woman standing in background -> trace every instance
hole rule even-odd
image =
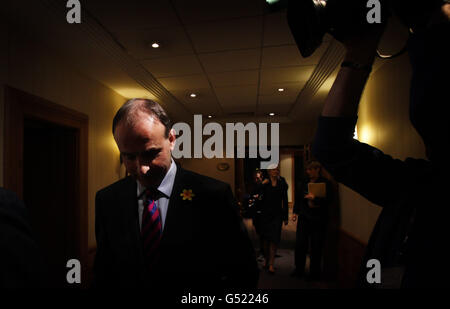
[[[263,189],[262,212],[260,220],[261,228],[261,236],[263,240],[265,260],[265,266],[272,275],[275,271],[273,266],[277,248],[281,238],[282,224],[288,225],[288,193],[287,195],[288,186],[285,179],[280,176],[280,171],[278,166],[268,170],[269,176],[269,180],[264,182]]]

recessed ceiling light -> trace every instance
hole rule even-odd
[[[270,115],[268,116],[274,116],[276,114],[272,112],[268,114]]]
[[[194,93],[191,93],[189,96],[192,98],[194,98],[198,96]]]
[[[286,89],[282,88],[278,88],[279,93],[280,92],[282,92]]]
[[[150,45],[154,48],[155,48],[155,49],[160,47],[160,44],[158,42],[154,42]]]
[[[211,118],[212,118],[212,115],[209,115],[206,117]]]

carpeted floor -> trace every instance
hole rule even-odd
[[[262,268],[265,260],[261,259],[257,262],[260,268],[260,278],[258,288],[265,289],[314,289],[331,288],[335,285],[333,283],[320,281],[314,282],[308,282],[303,278],[293,278],[290,275],[294,269],[294,258],[295,238],[296,224],[290,221],[288,225],[283,227],[280,248],[277,252],[277,256],[275,260],[275,274],[270,274]],[[255,249],[259,249],[259,241],[250,218],[243,221],[247,228],[250,237],[253,242]],[[309,263],[309,258],[307,258],[306,269],[308,269]]]

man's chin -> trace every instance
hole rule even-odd
[[[136,177],[138,181],[139,181],[141,185],[147,188],[153,187],[154,188],[158,188],[162,180],[156,177],[150,177],[152,178],[146,177]]]

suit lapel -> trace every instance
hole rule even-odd
[[[137,185],[136,181],[132,177],[128,177],[124,185],[124,189],[120,197],[119,205],[123,205],[123,215],[127,222],[126,226],[128,233],[130,233],[131,246],[136,249],[137,262],[142,264],[143,260],[143,252],[139,224],[138,206],[137,193]]]

